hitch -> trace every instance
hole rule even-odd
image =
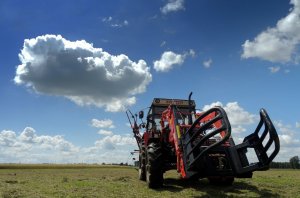
[[[260,109],[260,121],[255,131],[251,134],[244,138],[243,143],[229,148],[229,152],[231,157],[231,161],[233,165],[234,171],[239,175],[246,174],[253,171],[258,170],[265,170],[269,169],[269,165],[278,153],[280,148],[280,144],[278,135],[274,126],[265,109]],[[258,161],[254,163],[249,164],[246,154],[247,152],[247,148],[254,148]],[[274,149],[269,155],[268,152],[272,145],[274,145]],[[269,140],[266,139],[267,135],[269,135]],[[262,129],[263,125],[264,127],[263,132]]]

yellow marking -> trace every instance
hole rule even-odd
[[[179,125],[176,125],[176,128],[178,139],[182,138],[181,137],[180,129]]]

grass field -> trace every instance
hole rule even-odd
[[[0,165],[0,193],[1,197],[84,197],[158,197],[162,198],[165,197],[265,197],[300,197],[300,171],[290,170],[272,170],[261,172],[255,172],[253,179],[236,179],[233,185],[226,187],[209,185],[206,179],[195,181],[185,181],[178,179],[178,174],[174,171],[170,171],[165,174],[165,183],[163,188],[156,190],[148,189],[145,182],[137,180],[137,170],[131,167],[84,165]]]

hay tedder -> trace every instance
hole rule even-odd
[[[253,171],[260,170],[267,170],[269,165],[278,153],[280,146],[278,135],[267,113],[264,109],[260,109],[260,121],[254,132],[246,137],[241,144],[235,145],[231,133],[231,127],[226,113],[223,108],[217,106],[203,112],[196,112],[196,108],[195,101],[191,99],[192,92],[187,100],[154,98],[153,102],[146,117],[146,122],[143,121],[144,116],[144,112],[140,110],[139,115],[133,114],[128,110],[126,113],[132,128],[139,150],[139,179],[147,182],[149,188],[157,188],[162,186],[164,181],[163,176],[164,172],[173,169],[177,169],[182,179],[191,179],[208,178],[209,182],[213,184],[226,185],[231,185],[235,178],[251,178]],[[249,160],[250,157],[255,158],[254,162]],[[248,151],[252,151],[251,157]],[[137,122],[140,118],[140,124]],[[139,132],[143,129],[143,133]]]

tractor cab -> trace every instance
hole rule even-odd
[[[193,100],[170,99],[162,98],[154,98],[150,108],[147,115],[146,129],[146,133],[143,134],[147,137],[146,138],[148,144],[148,139],[151,138],[158,138],[162,136],[160,135],[168,135],[163,132],[167,132],[168,126],[169,128],[169,123],[162,121],[162,117],[167,110],[171,105],[175,106],[178,113],[176,116],[177,122],[181,123],[183,125],[187,124],[187,118],[189,114],[192,114],[189,112],[195,112],[195,101]],[[139,113],[141,120],[143,117],[143,112]]]

